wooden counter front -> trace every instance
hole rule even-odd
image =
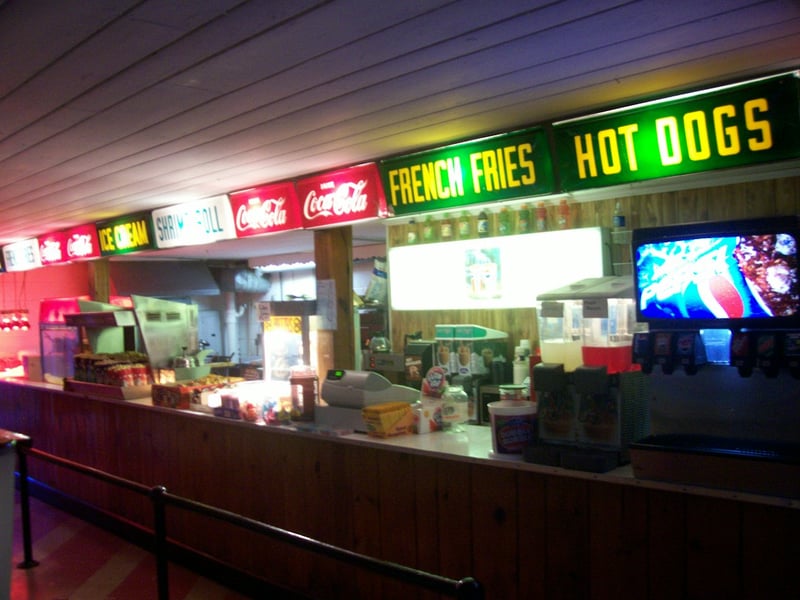
[[[487,598],[503,600],[518,598],[787,598],[796,593],[795,569],[800,557],[800,512],[795,501],[716,492],[702,493],[679,486],[638,482],[623,470],[607,475],[567,472],[560,469],[484,458],[483,451],[462,456],[426,447],[428,440],[415,439],[379,441],[356,435],[339,438],[259,426],[133,402],[94,399],[42,385],[0,381],[0,427],[31,436],[35,447],[147,485],[163,484],[171,492],[359,552],[456,578],[472,575],[484,585]],[[427,598],[432,596],[405,586],[207,519],[172,509],[168,511],[168,535],[173,539],[278,584],[321,598]],[[34,459],[28,465],[32,478],[133,522],[152,528],[150,501]],[[454,436],[447,442],[458,446],[465,441]],[[484,442],[486,429],[472,433]]]

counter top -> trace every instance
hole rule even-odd
[[[631,464],[625,465],[604,473],[587,472],[527,462],[517,455],[498,455],[492,452],[491,428],[479,425],[466,425],[463,432],[436,432],[418,435],[413,434],[382,438],[374,437],[359,433],[333,432],[323,429],[316,430],[312,424],[282,425],[269,425],[217,417],[201,412],[154,406],[149,398],[121,400],[92,396],[93,400],[139,407],[200,419],[216,421],[234,426],[261,428],[266,431],[288,435],[324,437],[343,443],[360,445],[381,449],[392,449],[409,453],[528,471],[538,473],[697,495],[800,509],[800,498],[789,498],[661,481],[639,479],[634,476]],[[9,379],[10,383],[76,395],[82,395],[74,392],[64,392],[62,387],[51,383]]]

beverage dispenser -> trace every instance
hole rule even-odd
[[[637,320],[647,324],[650,331],[635,333],[634,358],[650,382],[649,408],[651,423],[649,435],[631,445],[631,460],[636,477],[800,498],[800,389],[791,381],[798,373],[798,342],[800,338],[800,283],[798,279],[797,243],[800,238],[800,217],[787,217],[703,223],[635,230],[632,239]]]
[[[579,365],[596,366],[605,366],[609,374],[639,369],[632,362],[633,333],[644,328],[636,321],[633,280],[630,276],[610,276],[581,280],[564,287],[539,295],[539,331],[542,362],[563,364],[565,372],[573,372]]]
[[[540,301],[539,328],[542,362],[533,368],[533,380],[538,402],[539,442],[529,450],[526,457],[533,462],[591,471],[606,471],[629,461],[629,444],[647,434],[648,422],[646,381],[639,366],[632,362],[634,333],[640,328],[636,321],[632,279],[629,275],[582,280],[539,296]]]

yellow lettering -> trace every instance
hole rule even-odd
[[[756,120],[756,115],[753,113],[766,113],[769,109],[767,98],[758,98],[746,102],[744,106],[746,125],[747,131],[760,132],[759,138],[751,137],[748,140],[748,148],[752,151],[760,151],[770,149],[773,144],[769,120]]]
[[[530,143],[526,143],[518,146],[519,161],[518,166],[523,172],[519,179],[523,185],[532,185],[536,182],[535,167],[533,160],[528,158],[533,152],[533,148]]]
[[[621,172],[621,166],[617,141],[616,131],[612,129],[601,130],[598,134],[598,142],[600,153],[601,167],[604,175],[609,175]]]
[[[436,163],[424,163],[417,166],[421,175],[421,187],[423,191],[422,196],[426,199],[431,199],[435,200],[439,198],[437,191],[437,182]]]
[[[708,137],[706,117],[704,111],[694,111],[684,115],[683,119],[686,139],[688,156],[690,160],[696,161],[708,159],[711,155],[710,142]]]
[[[411,195],[412,197],[410,178],[410,172],[408,168],[402,168],[390,171],[388,175],[391,201],[393,206],[397,206],[398,202],[404,205],[411,203]]]
[[[150,243],[147,224],[145,221],[140,221],[133,223],[131,227],[133,240],[136,247],[148,246]]]
[[[617,130],[618,134],[622,136],[624,140],[625,149],[628,161],[628,167],[630,171],[638,171],[638,164],[636,156],[635,147],[633,140],[633,134],[638,131],[638,124],[630,124],[628,125],[620,126]]]
[[[664,117],[656,120],[656,126],[659,152],[661,159],[661,164],[665,166],[678,164],[682,161],[682,157],[680,147],[677,120],[675,117]]]
[[[731,105],[724,105],[713,109],[713,117],[715,136],[718,152],[720,156],[729,156],[738,154],[740,151],[740,144],[738,131],[735,125],[725,126],[723,119],[726,117],[734,118],[736,114],[735,106]]]
[[[108,227],[109,228],[98,229],[98,238],[101,248],[101,250],[106,252],[114,250],[114,246],[112,234],[112,228]]]
[[[584,136],[585,149],[583,146],[580,136],[574,136],[575,149],[579,175],[581,179],[587,178],[586,167],[588,167],[589,175],[587,176],[597,177],[597,170],[593,147],[591,138],[591,134],[586,133]]]
[[[410,168],[411,190],[411,197],[413,202],[416,203],[424,202],[425,198],[424,191],[424,186],[422,178],[422,167],[419,165],[414,165]]]
[[[447,163],[443,160],[437,160],[433,163],[434,169],[435,185],[435,194],[434,198],[441,199],[446,199],[450,197],[449,188],[444,185],[444,180],[443,173],[447,173]]]

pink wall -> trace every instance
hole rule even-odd
[[[0,310],[8,310],[20,308],[28,308],[31,327],[27,332],[0,332],[0,356],[18,356],[20,352],[30,354],[40,354],[39,329],[39,310],[41,298],[71,297],[89,294],[89,274],[86,262],[66,265],[46,267],[25,272],[0,274]]]

